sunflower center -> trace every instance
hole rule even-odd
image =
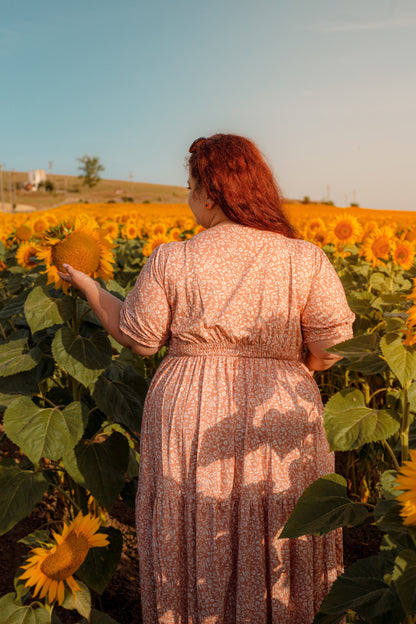
[[[345,240],[352,236],[353,232],[353,227],[351,223],[347,222],[339,222],[334,229],[334,232],[338,239],[343,240]]]
[[[63,264],[65,263],[69,264],[74,268],[83,272],[89,275],[93,274],[99,268],[100,262],[100,250],[95,240],[85,232],[75,231],[68,236],[61,242],[57,243],[52,250],[52,260],[59,271],[64,271]]]
[[[389,248],[389,242],[387,238],[388,237],[382,236],[377,238],[374,242],[372,246],[372,249],[374,256],[379,257],[385,258],[388,256]]]
[[[72,532],[66,538],[64,542],[58,545],[53,553],[47,556],[40,566],[41,571],[49,578],[57,581],[61,581],[66,579],[74,573],[81,565],[85,559],[89,549],[88,540],[82,535],[78,535]]]
[[[21,241],[27,241],[31,239],[32,233],[31,229],[28,226],[24,225],[20,225],[16,230],[16,238]]]
[[[402,247],[397,250],[395,255],[397,260],[400,261],[405,261],[409,258],[410,254],[408,249]]]

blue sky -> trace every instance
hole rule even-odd
[[[77,156],[98,155],[105,168],[105,177],[127,180],[131,171],[136,181],[186,185],[185,155],[194,138],[220,132],[235,132],[252,138],[262,150],[287,198],[330,199],[342,207],[354,200],[367,208],[416,210],[416,4],[415,0],[172,0],[38,0],[10,0],[2,5],[0,28],[1,93],[0,106],[0,159],[6,169],[24,170],[53,167],[53,173],[77,175]]]

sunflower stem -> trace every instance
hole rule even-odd
[[[383,439],[382,442],[384,446],[389,454],[392,460],[394,466],[397,471],[401,468],[398,462],[394,452],[387,440]]]
[[[403,388],[403,411],[402,422],[400,431],[401,449],[401,462],[407,461],[409,457],[409,438],[410,416],[410,404],[408,398],[408,390],[410,383],[409,381]]]
[[[54,483],[53,485],[56,489],[62,493],[64,497],[70,501],[73,506],[78,510],[76,511],[81,511],[81,508],[65,490],[56,484]]]

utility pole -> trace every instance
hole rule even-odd
[[[3,174],[2,165],[0,161],[0,194],[1,200],[2,212],[5,212],[4,198],[3,181]]]
[[[13,201],[12,182],[12,173],[10,169],[9,172],[9,196],[10,210],[12,213],[13,209]]]

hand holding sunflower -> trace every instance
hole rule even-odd
[[[65,269],[66,273],[58,270],[57,273],[62,280],[69,283],[84,294],[86,294],[89,289],[93,284],[95,288],[99,284],[92,278],[85,273],[72,267],[71,265],[64,263],[63,268]]]

